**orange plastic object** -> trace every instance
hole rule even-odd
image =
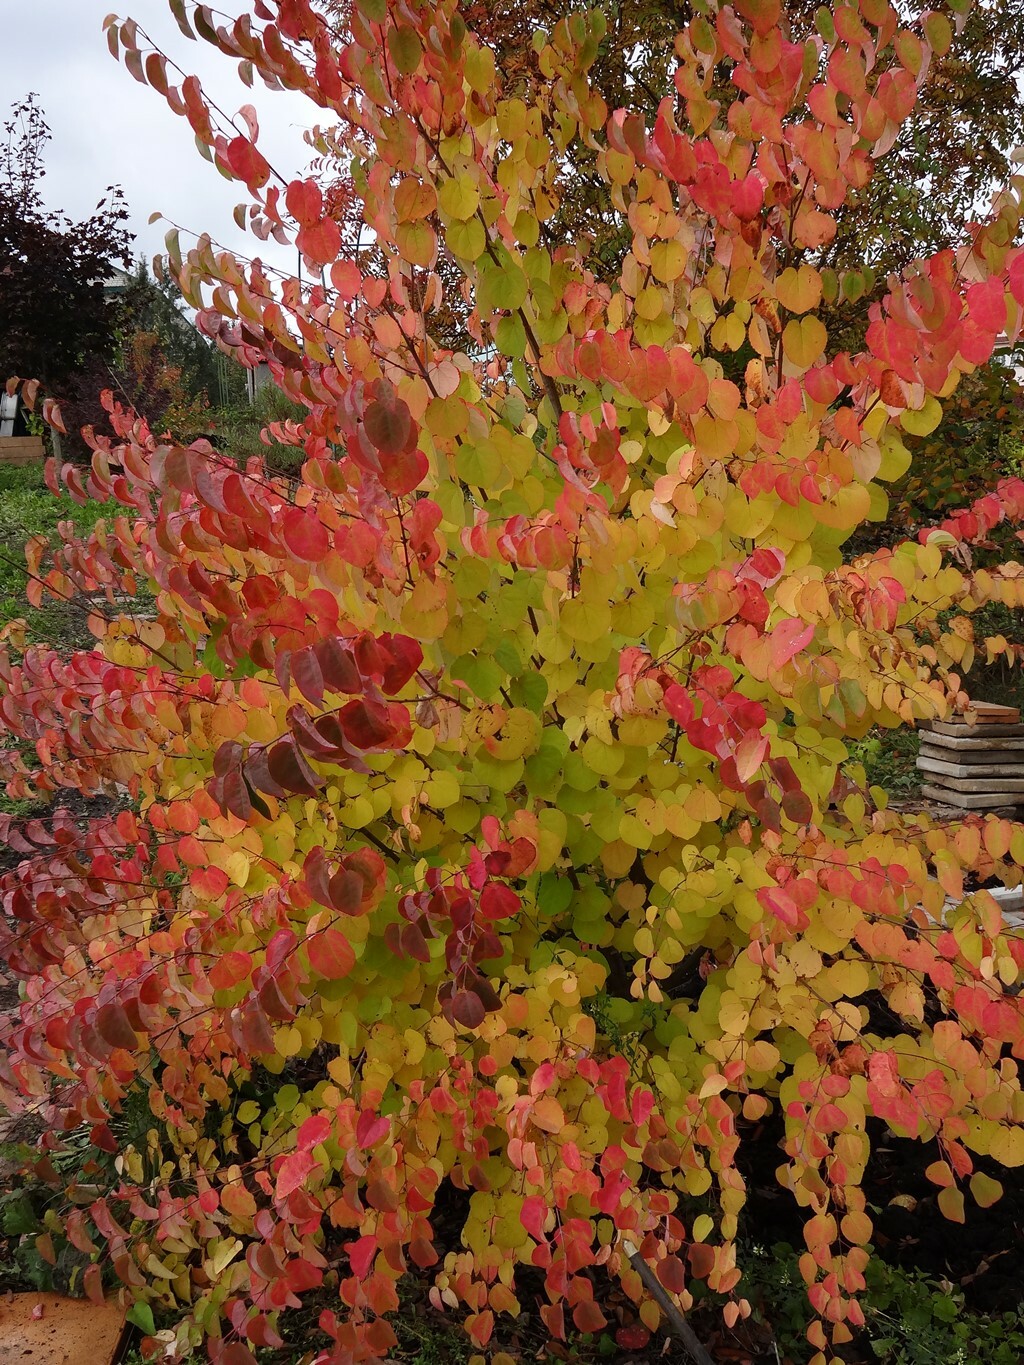
[[[85,1299],[72,1299],[49,1293],[22,1293],[0,1297],[0,1365],[114,1365],[124,1329],[124,1310],[114,1301],[99,1306]]]

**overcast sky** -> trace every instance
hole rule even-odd
[[[260,81],[250,90],[240,82],[235,62],[203,42],[189,42],[178,29],[165,0],[123,0],[123,10],[116,0],[0,0],[0,111],[5,117],[12,103],[30,91],[37,92],[53,137],[46,153],[47,173],[41,187],[48,207],[67,211],[74,218],[88,217],[107,184],[120,184],[126,195],[139,251],[149,259],[163,248],[164,225],[146,223],[156,210],[195,232],[205,231],[233,250],[293,271],[296,254],[237,230],[231,209],[247,197],[244,185],[227,181],[198,154],[191,128],[155,91],[138,83],[109,53],[101,22],[113,8],[120,18],[133,18],[184,71],[198,76],[205,90],[230,115],[246,102],[256,106],[260,123],[260,147],[273,165],[287,175],[306,169],[311,153],[301,137],[320,112],[305,97],[289,92],[269,92]],[[219,0],[218,9],[234,14],[242,12],[244,0]]]

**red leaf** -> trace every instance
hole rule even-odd
[[[380,704],[360,698],[349,703],[339,711],[338,717],[347,739],[356,749],[367,750],[382,746],[391,739],[394,733],[388,708]]]
[[[508,917],[517,913],[521,905],[519,896],[509,887],[500,883],[488,882],[481,895],[480,908],[486,918],[496,920]]]
[[[270,775],[284,790],[301,794],[312,795],[319,789],[320,781],[296,747],[294,740],[290,738],[276,742],[267,752],[267,762]]]
[[[307,1176],[319,1165],[309,1151],[300,1151],[285,1157],[278,1169],[275,1195],[276,1199],[283,1199],[304,1185]]]
[[[607,1320],[597,1303],[592,1300],[585,1300],[575,1307],[572,1314],[574,1323],[580,1332],[594,1334],[602,1331],[607,1324]]]
[[[869,1099],[873,1089],[882,1098],[890,1098],[898,1094],[900,1088],[898,1064],[894,1054],[890,1052],[875,1051],[868,1060],[869,1090]]]
[[[334,717],[329,714],[319,718],[314,722],[302,706],[294,705],[286,712],[289,728],[297,743],[308,757],[329,761],[337,761],[343,756],[343,737]],[[332,735],[332,729],[338,729],[337,735]]]
[[[341,235],[337,224],[332,218],[326,217],[315,225],[301,228],[296,237],[296,244],[303,255],[318,265],[325,265],[335,260],[341,250]]]
[[[330,927],[316,933],[307,940],[307,950],[311,967],[320,976],[326,980],[335,980],[342,979],[350,973],[355,964],[355,954],[348,940],[339,930]]]
[[[358,296],[362,283],[362,275],[356,263],[351,261],[342,261],[334,264],[331,270],[331,280],[340,297],[345,301],[351,302]]]
[[[420,927],[415,924],[407,924],[401,929],[399,941],[402,953],[407,956],[424,963],[429,963],[431,959],[429,947]]]
[[[694,714],[694,708],[692,700],[686,690],[678,684],[671,684],[664,693],[664,705],[670,716],[683,726],[687,725],[692,719]]]
[[[274,1037],[269,1025],[267,1016],[255,1000],[249,1000],[242,1009],[240,1019],[241,1036],[245,1046],[252,1055],[268,1054],[274,1052]]]
[[[812,819],[813,809],[811,801],[803,791],[797,790],[785,791],[782,800],[782,809],[786,816],[796,824],[806,824]]]
[[[403,400],[392,395],[377,398],[367,406],[364,416],[364,424],[366,435],[379,452],[386,455],[396,455],[407,447],[412,433],[412,417],[409,407]]]
[[[120,1003],[112,1002],[100,1007],[96,1016],[96,1027],[101,1037],[109,1046],[134,1051],[138,1045],[138,1039],[124,1008]]]
[[[787,618],[779,623],[770,633],[770,641],[772,662],[775,667],[780,667],[787,663],[805,648],[814,635],[814,626],[795,618]]]
[[[363,683],[351,650],[337,637],[330,637],[317,644],[314,648],[325,684],[331,691],[345,693],[356,693],[362,690]]]
[[[234,176],[245,183],[250,192],[254,192],[266,184],[270,177],[270,166],[264,157],[248,138],[239,136],[228,142],[225,158],[229,168]]]
[[[356,1138],[360,1149],[367,1149],[387,1134],[390,1128],[390,1122],[387,1118],[381,1117],[370,1110],[363,1110],[360,1115],[356,1128]]]
[[[292,508],[285,516],[282,527],[283,539],[288,550],[301,560],[310,563],[320,563],[331,549],[331,539],[329,533],[317,516],[314,509]]]
[[[215,990],[230,989],[249,977],[252,970],[252,959],[248,953],[238,950],[230,950],[219,957],[209,972],[210,981]]]
[[[548,1207],[544,1198],[539,1195],[533,1195],[526,1198],[523,1203],[520,1214],[520,1220],[524,1229],[539,1243],[546,1241],[544,1226],[547,1215]]]
[[[228,1345],[220,1355],[218,1365],[258,1365],[256,1358],[250,1350],[243,1344],[235,1342]]]
[[[749,220],[758,216],[764,204],[764,186],[756,172],[750,172],[742,180],[734,182],[731,188],[731,206],[740,220]]]
[[[323,214],[323,200],[320,188],[316,181],[311,179],[293,181],[286,188],[286,203],[288,211],[301,227],[311,227],[320,222]]]
[[[101,1267],[95,1262],[86,1267],[83,1276],[83,1283],[88,1299],[99,1307],[106,1303],[102,1283],[102,1276]]]
[[[310,1150],[315,1146],[325,1141],[332,1135],[332,1124],[325,1114],[314,1114],[305,1120],[298,1130],[297,1141],[299,1148],[303,1150]]]
[[[253,807],[250,791],[240,768],[234,768],[220,780],[219,802],[224,810],[247,822],[252,815]],[[211,794],[216,795],[211,784]]]
[[[672,1294],[681,1294],[685,1288],[685,1275],[682,1263],[678,1257],[673,1254],[658,1262],[656,1269],[657,1276],[662,1285]]]
[[[414,447],[391,455],[382,455],[381,463],[382,483],[391,493],[400,496],[410,493],[420,485],[430,466],[425,453]]]
[[[291,667],[292,677],[302,696],[318,707],[324,700],[324,677],[313,647],[301,649],[291,656]]]
[[[384,692],[392,695],[398,693],[422,665],[423,653],[421,645],[410,637],[402,635],[386,635],[381,637],[379,643],[391,660],[384,667],[381,685]]]
[[[615,1339],[618,1346],[622,1349],[628,1351],[640,1351],[645,1349],[650,1341],[651,1333],[647,1328],[637,1322],[628,1326],[622,1327],[617,1330]]]
[[[373,1259],[377,1251],[377,1240],[375,1236],[367,1235],[360,1238],[346,1248],[349,1258],[350,1266],[354,1275],[359,1279],[364,1279],[368,1276]]]
[[[356,916],[362,913],[363,906],[364,880],[357,872],[347,868],[342,868],[331,877],[329,885],[329,898],[328,904],[340,913],[350,916]]]
[[[67,431],[63,421],[60,408],[56,400],[52,398],[45,398],[43,404],[43,420],[63,435],[67,435]],[[68,467],[64,466],[66,472]],[[67,478],[67,472],[64,477]]]
[[[419,1237],[411,1240],[409,1244],[409,1255],[415,1265],[422,1269],[426,1269],[438,1262],[439,1256],[432,1243],[425,1238]]]
[[[305,880],[311,894],[318,903],[324,906],[330,906],[330,877],[329,866],[323,849],[318,846],[311,850],[307,856],[303,868]]]
[[[478,994],[469,990],[461,990],[454,995],[450,1007],[451,1014],[455,1021],[470,1029],[477,1028],[483,1022],[486,1013],[483,1003]]]

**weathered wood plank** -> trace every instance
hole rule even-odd
[[[1007,704],[978,701],[974,701],[970,705],[968,710],[963,717],[956,718],[965,720],[972,715],[981,720],[988,720],[992,721],[1008,719],[1014,722],[1019,722],[1021,717],[1020,709]]]
[[[933,783],[953,790],[979,793],[993,791],[1012,792],[1016,791],[1024,792],[1024,774],[1015,777],[995,776],[982,778],[978,777],[973,778],[932,774],[930,779]]]
[[[1024,763],[1001,762],[977,763],[968,764],[945,760],[940,761],[926,754],[920,754],[915,764],[920,771],[944,775],[949,777],[971,779],[995,778],[1024,779]]]
[[[941,750],[947,753],[969,753],[986,754],[994,752],[1020,753],[1024,755],[1024,735],[1017,737],[990,736],[992,737],[956,736],[927,732],[921,736],[921,750],[932,749]]]
[[[1017,806],[1024,805],[1024,794],[1017,792],[999,792],[976,794],[934,786],[930,784],[923,784],[921,789],[924,796],[931,800],[963,809],[990,809],[1000,806]]]
[[[980,723],[973,725],[957,724],[944,721],[920,722],[919,727],[922,731],[954,737],[970,737],[985,738],[999,736],[1011,738],[1024,736],[1024,725],[1016,724],[992,724]]]
[[[27,436],[25,437],[0,437],[0,463],[17,465],[40,462],[45,459],[45,451],[42,438],[38,436]]]

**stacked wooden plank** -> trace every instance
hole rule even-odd
[[[923,776],[922,793],[930,799],[964,809],[983,810],[1006,806],[1024,805],[1024,730],[1019,709],[976,701],[965,715],[931,723],[923,730],[917,766]]]
[[[0,463],[5,464],[21,465],[43,461],[46,457],[42,438],[38,436],[12,437],[0,437]]]

